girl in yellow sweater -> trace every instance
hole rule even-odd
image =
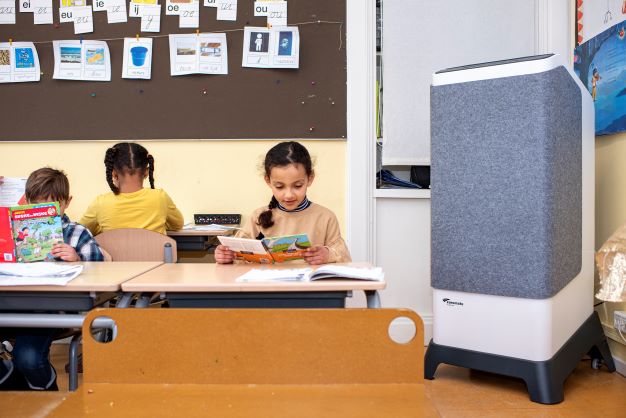
[[[163,189],[154,189],[154,159],[143,146],[136,143],[121,142],[106,150],[104,162],[106,170],[106,179],[112,192],[98,196],[90,205],[79,222],[85,226],[95,235],[108,230],[123,228],[138,228],[150,230],[164,234],[169,230],[181,229],[183,225],[183,217],[167,193]],[[150,189],[143,188],[143,181],[148,178],[150,185]]]
[[[312,247],[305,252],[304,259],[308,264],[322,264],[334,262],[351,262],[349,250],[341,236],[337,218],[331,210],[307,200],[306,193],[315,178],[309,151],[298,142],[290,141],[280,143],[269,150],[264,160],[265,181],[272,191],[273,195],[269,204],[254,211],[247,225],[237,233],[239,237],[260,239],[264,237],[279,236],[306,233],[311,241]],[[234,253],[228,247],[221,245],[216,248],[215,255],[217,263],[233,263]]]

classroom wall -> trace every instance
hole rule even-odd
[[[595,244],[597,250],[615,230],[626,221],[626,132],[616,135],[596,137],[596,227]],[[617,332],[612,332],[613,314],[615,310],[626,310],[626,302],[620,303],[610,303],[606,302],[598,307],[598,312],[603,322],[609,329],[607,333],[613,356],[618,359],[618,369],[622,366],[621,373],[626,373],[626,342],[622,341]]]
[[[271,194],[262,177],[261,167],[264,155],[277,141],[139,141],[155,157],[155,186],[166,190],[183,213],[186,222],[193,222],[193,213],[242,213],[246,219],[253,210],[269,202]],[[67,212],[71,219],[78,220],[95,195],[110,191],[106,182],[103,160],[106,149],[116,142],[106,141],[92,142],[56,142],[0,143],[0,174],[9,177],[26,177],[32,170],[45,166],[63,169],[68,174],[73,200]],[[313,201],[328,207],[336,213],[345,236],[346,180],[346,142],[339,140],[301,141],[309,150],[315,160],[316,179],[309,191],[309,198]]]

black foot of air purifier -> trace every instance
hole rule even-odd
[[[426,379],[433,380],[438,364],[442,363],[504,375],[520,378],[524,380],[527,386],[530,398],[534,402],[545,404],[555,404],[563,401],[564,397],[563,386],[565,380],[576,367],[584,355],[588,354],[594,359],[601,359],[611,372],[615,372],[615,366],[598,316],[595,311],[579,328],[551,359],[543,361],[533,361],[440,345],[430,341],[425,357],[424,375]]]

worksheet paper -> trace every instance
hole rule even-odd
[[[199,33],[201,34],[181,35],[169,35],[171,75],[173,76],[193,74],[228,74],[228,61],[226,35],[225,33]]]
[[[149,5],[145,4],[141,6],[141,32],[160,32],[161,6],[160,4],[154,5]]]
[[[58,79],[92,81],[111,81],[110,56],[108,45],[105,41],[87,40],[82,41],[76,40],[53,41],[54,60],[55,64],[53,78]]]
[[[52,0],[31,0],[32,9],[34,18],[34,24],[53,24],[53,13]]]
[[[25,187],[27,179],[25,178],[17,178],[5,177],[0,185],[0,207],[8,207],[22,204],[26,204],[25,197]]]
[[[244,36],[242,60],[242,67],[265,68],[299,68],[299,32],[297,27],[275,26],[270,28],[262,27],[244,27]]]
[[[16,0],[0,0],[0,24],[16,24]]]
[[[40,66],[36,48],[32,42],[14,42],[10,43],[0,43],[0,83],[31,82],[40,81]]]
[[[151,69],[153,38],[124,38],[124,48],[123,65],[122,78],[133,79],[151,79]]]

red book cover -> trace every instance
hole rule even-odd
[[[15,249],[10,218],[9,208],[5,207],[0,207],[0,262],[16,262]]]

